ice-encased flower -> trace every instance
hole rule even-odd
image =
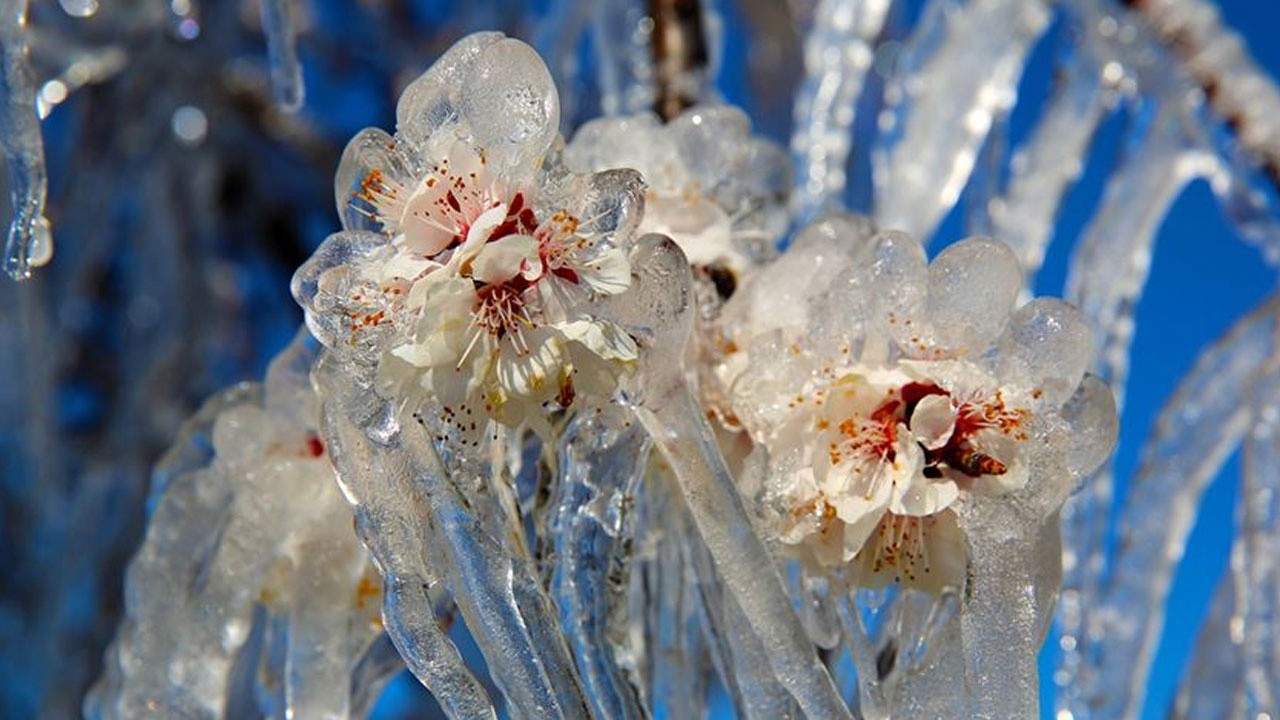
[[[787,228],[786,208],[790,185],[788,158],[783,150],[770,141],[751,134],[750,120],[740,109],[730,106],[695,106],[665,124],[653,115],[595,119],[581,126],[565,149],[565,163],[579,173],[616,168],[635,168],[647,182],[646,208],[640,231],[665,234],[677,242],[697,272],[729,273],[718,282],[732,282],[753,266],[773,256],[777,242]]]
[[[635,341],[618,326],[592,314],[593,299],[625,292],[631,280],[627,253],[643,210],[643,186],[637,173],[623,169],[578,176],[557,162],[558,100],[548,71],[530,47],[495,33],[480,33],[463,39],[404,91],[398,106],[396,135],[368,128],[349,142],[336,177],[337,199],[345,230],[329,238],[295,277],[295,292],[317,337],[330,348],[371,369],[380,387],[398,398],[439,404],[441,421],[465,432],[474,432],[489,417],[511,425],[535,416],[546,406],[570,407],[580,390],[606,395],[636,359]]]
[[[725,327],[733,347],[718,375],[735,413],[767,461],[755,492],[780,543],[816,571],[840,570],[853,584],[875,586],[896,580],[934,591],[963,584],[967,551],[959,517],[968,498],[1012,496],[1029,490],[1033,470],[1060,466],[1070,430],[1057,412],[1079,386],[1089,359],[1089,334],[1078,312],[1060,301],[1040,299],[1013,311],[1021,276],[1009,249],[980,237],[957,243],[928,265],[920,244],[900,233],[873,233],[866,224],[851,218],[830,218],[801,233],[795,245],[771,265],[762,268],[725,307]],[[759,317],[760,307],[787,305],[769,317]]]

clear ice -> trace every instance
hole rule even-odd
[[[4,269],[17,279],[60,255],[34,283],[0,286],[0,471],[7,562],[0,600],[0,668],[24,689],[0,700],[5,717],[369,717],[389,680],[406,669],[449,718],[688,718],[714,715],[717,698],[745,718],[1025,718],[1133,718],[1149,710],[1155,654],[1173,621],[1167,603],[1208,487],[1237,451],[1242,465],[1231,556],[1171,709],[1177,718],[1280,717],[1277,301],[1270,298],[1203,353],[1159,415],[1132,478],[1118,477],[1110,457],[1131,376],[1133,340],[1161,229],[1189,185],[1202,179],[1235,231],[1275,263],[1280,91],[1204,0],[925,0],[816,0],[745,7],[688,0],[394,5],[261,0],[256,11],[178,0],[157,9],[74,0],[47,5],[0,1],[3,74],[0,134],[12,213]],[[1033,296],[1053,243],[1070,243],[1065,301]],[[1062,220],[1081,178],[1105,178],[1078,239]],[[291,289],[305,323],[259,382],[239,384],[298,322],[281,274],[298,266]],[[1040,102],[1020,94],[1036,61],[1051,64],[1056,81]],[[85,586],[111,596],[129,554],[120,610],[76,600]],[[722,100],[738,73],[750,79],[745,110]],[[945,220],[959,205],[972,236],[956,242]],[[753,37],[744,60],[722,32]]]

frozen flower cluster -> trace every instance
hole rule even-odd
[[[1032,478],[1067,477],[1066,444],[1075,441],[1059,410],[1078,390],[1090,357],[1090,335],[1078,311],[1057,300],[1038,299],[1015,309],[1022,276],[1011,250],[996,241],[975,237],[953,245],[928,264],[920,244],[903,233],[876,231],[859,218],[832,217],[806,229],[783,257],[763,270],[725,307],[727,356],[718,374],[732,405],[724,414],[744,426],[766,468],[746,487],[761,502],[766,523],[784,547],[818,573],[839,568],[855,586],[877,586],[896,581],[930,590],[963,586],[968,551],[958,518],[973,497],[1015,497],[1041,492]]]
[[[644,195],[639,174],[625,169],[577,175],[559,163],[558,100],[549,72],[529,46],[496,33],[479,33],[462,40],[402,93],[394,136],[373,128],[361,132],[348,145],[337,174],[336,196],[345,231],[330,237],[295,277],[295,294],[304,306],[309,327],[329,348],[371,371],[382,391],[417,408],[430,404],[441,424],[465,435],[482,431],[490,417],[511,426],[535,419],[548,409],[572,407],[578,394],[607,395],[638,357],[634,340],[619,326],[592,313],[593,300],[625,292],[630,284],[629,249],[642,214]]]

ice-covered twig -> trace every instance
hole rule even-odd
[[[1280,94],[1274,82],[1251,58],[1241,37],[1221,24],[1218,9],[1203,0],[1124,0],[1138,11],[1182,61],[1187,71],[1205,90],[1205,96],[1215,113],[1234,130],[1241,145],[1261,161],[1273,182],[1280,182]]]
[[[293,14],[292,0],[260,0],[262,27],[266,37],[271,81],[277,105],[286,112],[297,112],[305,101],[305,89],[302,70],[297,51],[296,24]]]
[[[651,43],[656,87],[655,112],[666,121],[672,119],[707,95],[709,87],[708,67],[710,58],[703,17],[703,3],[699,0],[649,0],[649,15],[652,22]]]
[[[1174,720],[1227,720],[1244,717],[1240,704],[1242,684],[1242,675],[1240,646],[1243,639],[1239,637],[1233,577],[1227,573],[1218,583],[1195,646],[1192,663],[1186,673],[1168,717]],[[1233,564],[1238,560],[1233,550]]]
[[[1067,188],[1080,174],[1087,149],[1106,106],[1106,91],[1100,81],[1116,82],[1118,66],[1100,67],[1086,48],[1071,48],[1063,51],[1055,91],[1030,139],[1016,151],[1011,162],[1012,173],[1007,191],[990,206],[994,235],[1009,245],[1017,255],[1025,277],[1024,294],[1034,287],[1033,281],[1041,266],[1046,248],[1051,240],[1061,201]]]
[[[31,267],[46,264],[52,256],[52,242],[45,210],[47,183],[43,144],[36,108],[36,93],[28,56],[27,0],[0,0],[0,143],[9,174],[9,189],[13,215],[6,239],[3,266],[6,273],[18,280],[29,277]]]
[[[1235,584],[1236,614],[1240,623],[1243,691],[1242,714],[1248,717],[1276,716],[1280,711],[1280,594],[1280,418],[1277,414],[1280,403],[1280,375],[1272,371],[1251,386],[1256,421],[1245,446],[1244,478],[1237,515],[1240,519],[1237,540],[1239,560],[1232,565]]]
[[[797,186],[792,198],[792,217],[799,222],[806,222],[821,211],[839,208],[847,177],[846,168],[853,139],[851,135],[857,101],[862,91],[866,74],[874,61],[874,44],[883,27],[892,0],[822,0],[815,9],[813,22],[804,45],[805,79],[796,95],[794,112],[795,126],[791,144]]]
[[[1165,618],[1165,607],[1174,569],[1183,554],[1202,493],[1247,432],[1253,416],[1245,391],[1260,369],[1280,362],[1277,344],[1277,316],[1280,311],[1280,300],[1272,300],[1239,322],[1232,332],[1204,353],[1161,412],[1156,429],[1143,451],[1143,460],[1120,518],[1124,532],[1111,567],[1101,607],[1087,628],[1083,639],[1105,639],[1105,648],[1099,648],[1097,678],[1084,678],[1086,693],[1097,693],[1093,701],[1108,716],[1133,716],[1140,709]],[[1147,608],[1144,613],[1133,613],[1135,607]]]
[[[561,473],[552,519],[556,549],[552,590],[559,606],[562,623],[597,717],[603,720],[633,720],[645,717],[633,687],[620,669],[615,654],[617,644],[615,614],[622,612],[620,588],[625,586],[634,526],[629,510],[646,469],[649,453],[649,439],[629,413],[610,407],[601,413],[585,413],[574,420],[561,440],[559,468]]]
[[[974,0],[965,4],[952,0],[935,0],[928,5],[917,29],[902,51],[900,68],[885,89],[885,108],[879,121],[881,131],[872,153],[875,188],[875,218],[881,227],[907,231],[917,237],[928,238],[949,208],[954,205],[969,178],[979,150],[996,116],[1007,111],[1015,101],[1017,83],[1033,41],[1038,38],[1049,21],[1049,11],[1040,0]]]

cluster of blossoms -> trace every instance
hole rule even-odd
[[[834,218],[809,229],[773,266],[763,269],[726,308],[728,353],[719,374],[732,407],[721,414],[741,424],[763,458],[764,471],[746,486],[759,500],[772,535],[816,573],[842,568],[852,585],[877,586],[896,581],[934,591],[963,585],[967,553],[959,515],[969,498],[1002,496],[1027,491],[1029,478],[1061,462],[1062,421],[1057,412],[1081,382],[1089,357],[1089,336],[1078,312],[1057,300],[1036,300],[1013,312],[1022,276],[1009,249],[986,239],[968,239],[946,250],[928,267],[920,244],[900,233],[875,233],[864,222]],[[765,304],[790,306],[791,312],[758,315]],[[844,308],[837,318],[825,309]]]
[[[404,92],[397,110],[398,129],[394,137],[374,128],[363,131],[349,143],[337,175],[337,198],[345,230],[329,239],[295,277],[295,293],[306,310],[310,329],[329,347],[375,369],[376,382],[388,395],[435,406],[443,425],[474,436],[491,418],[510,425],[536,420],[547,407],[570,408],[580,391],[608,395],[638,357],[634,340],[616,324],[592,314],[593,299],[625,293],[631,280],[628,251],[643,209],[643,186],[635,171],[618,170],[578,176],[561,165],[557,152],[558,100],[547,69],[528,45],[488,32],[465,38]]]
[[[596,119],[582,125],[564,151],[566,165],[577,172],[593,172],[611,168],[631,168],[640,172],[646,183],[645,211],[639,232],[663,234],[678,242],[698,277],[710,279],[724,297],[731,293],[734,284],[753,268],[771,257],[788,224],[786,203],[790,185],[788,158],[780,146],[751,134],[750,120],[740,109],[730,106],[697,106],[664,124],[654,115]]]
[[[856,585],[901,581],[933,589],[962,584],[966,558],[961,516],[968,497],[1013,495],[1063,463],[1061,407],[1079,387],[1089,356],[1089,336],[1079,315],[1066,304],[1038,299],[1014,311],[1022,276],[1009,249],[980,238],[956,244],[929,264],[918,242],[899,233],[878,233],[860,217],[833,217],[809,227],[780,258],[773,251],[786,226],[787,161],[780,148],[752,136],[746,116],[731,107],[694,108],[665,125],[650,116],[592,121],[565,147],[558,135],[558,102],[550,75],[530,47],[493,33],[464,39],[404,92],[397,110],[397,133],[364,130],[347,147],[337,177],[337,198],[344,225],[296,275],[294,289],[313,333],[371,386],[416,411],[432,411],[438,427],[476,445],[489,421],[537,426],[547,409],[571,409],[581,396],[608,397],[640,359],[635,338],[597,309],[631,289],[630,249],[636,236],[652,231],[673,237],[693,266],[700,328],[685,356],[709,413],[740,436],[724,446],[731,466],[744,468],[743,489],[759,501],[769,532],[814,570],[847,569]]]

